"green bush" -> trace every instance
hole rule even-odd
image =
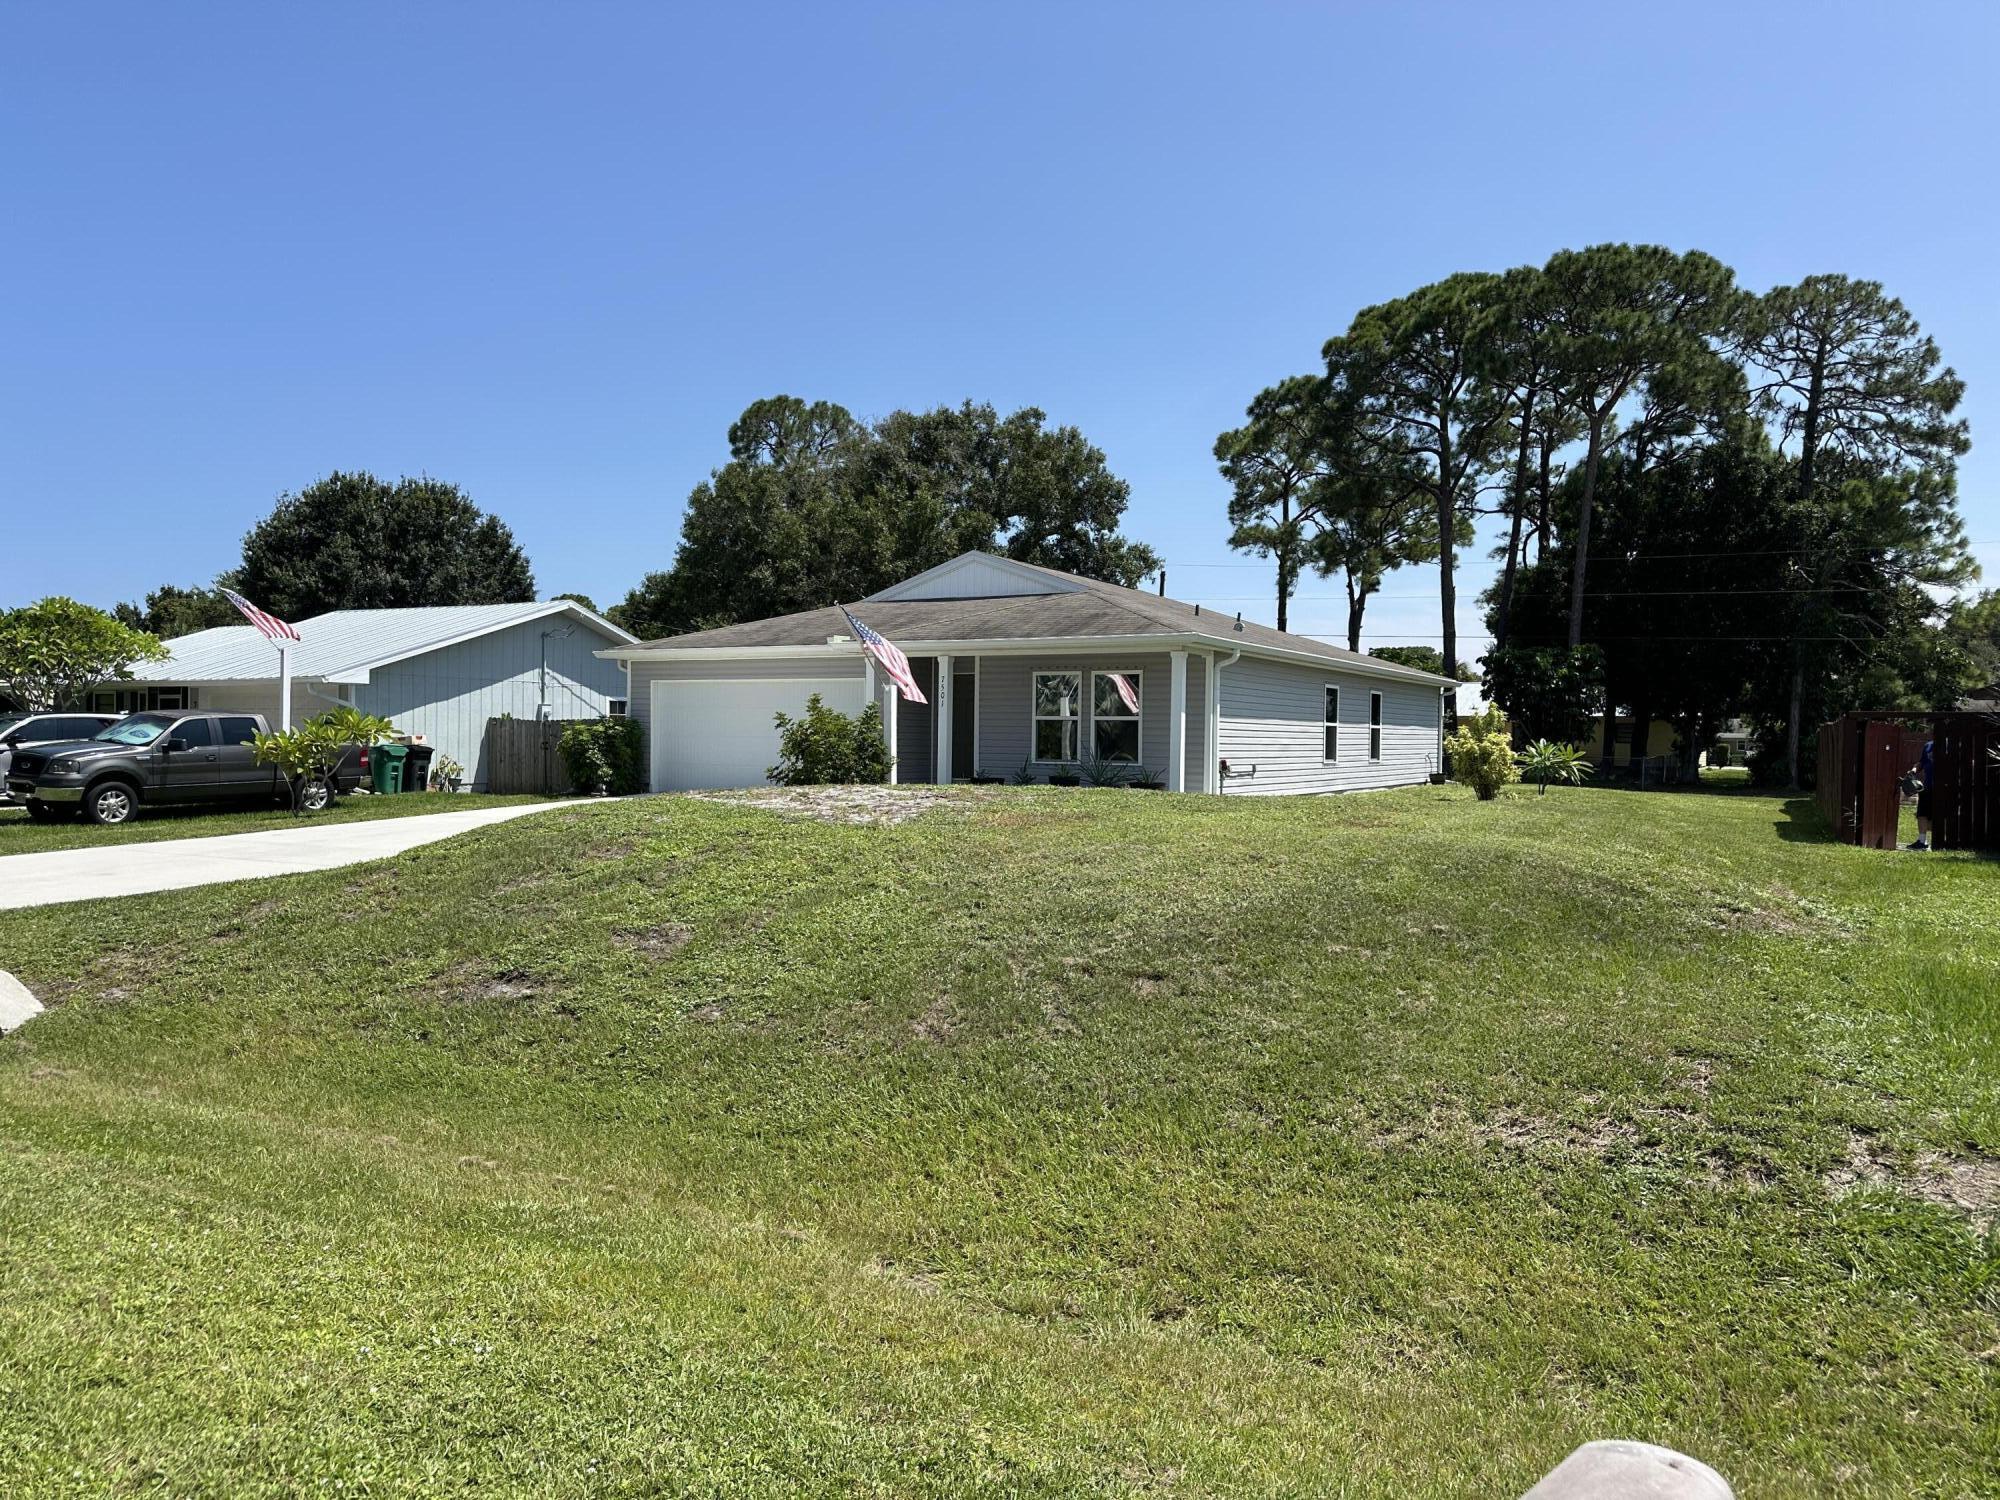
[[[1525,747],[1517,756],[1518,763],[1527,778],[1539,783],[1540,795],[1545,795],[1548,784],[1553,780],[1579,786],[1585,777],[1594,774],[1594,768],[1583,751],[1575,745],[1557,744],[1545,739],[1537,739]]]
[[[641,733],[638,724],[629,718],[607,718],[570,722],[557,743],[572,785],[580,792],[625,795],[641,790]]]
[[[1518,780],[1518,775],[1506,720],[1498,708],[1489,708],[1485,713],[1461,720],[1458,730],[1444,742],[1453,779],[1471,786],[1480,800],[1492,800],[1501,786]]]
[[[887,781],[893,763],[884,740],[880,707],[870,703],[859,715],[849,716],[825,705],[817,693],[808,698],[805,714],[795,718],[780,712],[773,717],[781,737],[781,761],[766,771],[770,781],[783,785],[883,784]]]

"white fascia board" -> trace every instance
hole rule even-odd
[[[328,675],[328,680],[366,682],[368,673],[374,669],[454,646],[486,635],[559,614],[573,614],[610,636],[625,643],[635,643],[637,638],[574,601],[558,600],[547,602],[535,610],[501,621],[495,622],[380,657],[366,660]]]

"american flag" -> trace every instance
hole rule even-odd
[[[843,614],[866,653],[880,663],[905,700],[917,703],[927,703],[911,672],[908,660],[902,651],[856,618],[851,612],[843,608]]]
[[[1118,694],[1124,705],[1132,714],[1140,713],[1140,702],[1131,680],[1127,674],[1114,672],[1109,674]]]
[[[293,626],[267,613],[236,592],[223,587],[220,592],[231,603],[268,639],[298,641],[302,639]]]

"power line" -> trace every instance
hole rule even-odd
[[[1593,557],[1593,561],[1690,560],[1745,556],[1788,556],[1817,552],[1816,548],[1793,548],[1789,549],[1732,549],[1702,552],[1616,553]],[[1267,572],[1272,570],[1274,562],[1168,562],[1168,569],[1207,568],[1220,569],[1252,568]],[[1502,566],[1502,559],[1463,559],[1456,564],[1460,568]],[[1968,539],[1966,546],[2000,546],[2000,538]],[[1414,567],[1428,566],[1424,564],[1408,564]]]

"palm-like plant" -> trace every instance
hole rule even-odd
[[[1583,750],[1574,745],[1558,744],[1545,739],[1538,739],[1527,746],[1516,756],[1525,779],[1539,783],[1538,795],[1545,796],[1548,785],[1552,780],[1578,786],[1584,777],[1594,774],[1594,770]]]

